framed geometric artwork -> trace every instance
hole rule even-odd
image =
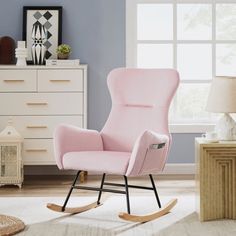
[[[57,46],[61,44],[62,40],[62,6],[23,6],[23,40],[26,41],[26,45],[28,50],[28,56],[27,58],[28,64],[32,64],[32,53],[31,49],[34,42],[34,38],[32,30],[35,23],[42,25],[46,32],[46,37],[43,41],[43,45],[44,45],[46,49],[45,56],[46,59],[57,59],[57,54],[56,52]]]

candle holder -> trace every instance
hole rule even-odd
[[[5,185],[16,185],[20,188],[21,188],[23,181],[23,170],[22,151],[22,147],[23,139],[13,126],[11,120],[8,123],[8,124],[4,130],[0,133],[0,186]]]

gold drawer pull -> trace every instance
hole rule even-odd
[[[30,105],[48,105],[48,103],[46,102],[28,102],[25,104]]]
[[[6,79],[3,81],[7,83],[8,82],[16,83],[14,82],[24,82],[24,80],[19,80],[15,79],[17,80]]]
[[[45,125],[29,125],[26,127],[30,129],[37,128],[35,129],[39,128],[43,128],[41,129],[46,128],[48,127]]]
[[[26,152],[47,152],[47,149],[26,149]]]
[[[70,82],[72,80],[66,79],[60,80],[56,79],[51,79],[50,82]]]

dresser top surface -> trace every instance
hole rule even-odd
[[[77,66],[53,66],[37,65],[30,65],[24,66],[8,65],[0,65],[0,70],[7,70],[12,69],[10,70],[15,70],[20,69],[18,70],[37,69],[46,69],[44,70],[51,69],[85,69],[87,68],[87,64],[81,64]]]

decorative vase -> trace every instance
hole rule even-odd
[[[18,48],[15,49],[15,55],[17,59],[16,67],[17,66],[25,66],[27,65],[26,60],[28,54],[27,49],[25,46],[25,41],[18,41]]]
[[[4,37],[0,37],[0,64],[15,64],[14,49],[15,51],[15,40],[8,36],[2,36]]]
[[[62,53],[58,53],[58,59],[68,59],[69,57],[69,53],[64,54]]]
[[[36,65],[42,65],[45,63],[45,59],[46,47],[44,46],[44,42],[47,36],[45,28],[42,24],[37,21],[37,22],[33,24],[32,33],[32,38],[34,41],[33,45],[32,46],[32,55],[33,63]]]

